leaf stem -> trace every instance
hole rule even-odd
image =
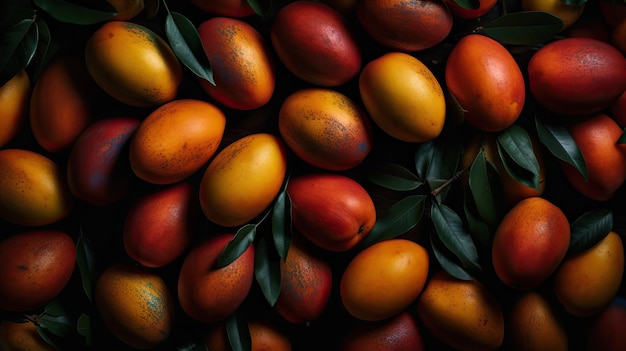
[[[448,186],[458,179],[464,173],[468,171],[470,167],[468,166],[458,171],[449,179],[438,187],[432,190],[430,194],[435,197]]]

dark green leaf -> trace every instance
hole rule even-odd
[[[587,0],[559,0],[562,2],[567,5],[574,6],[582,6],[586,4],[587,2]]]
[[[62,346],[60,342],[62,339],[57,335],[53,333],[48,329],[40,325],[36,326],[36,328],[37,332],[46,343],[51,345],[55,347],[60,350],[63,350]]]
[[[253,242],[255,238],[257,226],[256,224],[247,224],[240,228],[236,233],[233,239],[231,239],[219,256],[216,264],[218,268],[221,268],[227,266],[237,259],[240,255],[244,253]]]
[[[0,47],[3,53],[0,57],[4,57],[2,66],[0,66],[0,82],[3,85],[17,74],[28,66],[36,52],[39,39],[39,33],[36,22],[32,19],[27,19],[20,22],[15,29],[13,26],[10,30],[15,30],[10,33],[2,35],[2,42],[0,42]],[[7,51],[3,50],[7,47]]]
[[[482,28],[481,32],[503,44],[520,45],[532,45],[545,43],[561,32],[563,26],[563,22],[561,18],[547,12],[539,11],[522,11],[509,13],[503,15],[490,22]]]
[[[373,183],[387,189],[398,191],[408,191],[416,189],[423,184],[417,177],[417,176],[403,166],[391,163],[385,163],[374,169],[367,170],[367,179]]]
[[[461,280],[471,280],[475,278],[470,274],[463,268],[458,264],[454,257],[449,257],[453,254],[447,249],[445,247],[437,237],[431,237],[431,245],[433,253],[435,258],[442,268],[444,270],[449,274],[454,277]]]
[[[459,128],[452,128],[452,131],[444,129],[439,138],[423,143],[417,143],[414,157],[417,173],[417,177],[422,180],[437,179],[448,179],[454,176],[462,148],[462,141],[461,136],[453,133],[458,133]]]
[[[280,257],[284,260],[287,255],[291,241],[291,233],[287,226],[290,219],[290,208],[291,208],[288,194],[284,188],[278,195],[274,203],[272,214],[272,233],[274,246]]]
[[[264,8],[263,5],[262,0],[247,0],[247,2],[257,15],[263,16],[264,12]]]
[[[247,322],[236,315],[238,314],[233,314],[225,320],[226,330],[229,342],[233,351],[251,351],[251,340]]]
[[[454,0],[458,5],[466,9],[478,9],[480,6],[480,1],[478,0]]]
[[[574,255],[583,251],[593,246],[607,235],[613,229],[613,216],[612,211],[602,208],[597,208],[589,211],[577,218],[571,225],[571,238],[568,251],[568,255]]]
[[[45,306],[43,311],[46,315],[53,316],[62,316],[68,314],[68,312],[66,308],[60,303],[60,301],[55,299],[50,302]]]
[[[274,306],[280,294],[281,285],[280,258],[272,248],[272,244],[268,236],[263,236],[259,241],[255,250],[255,262],[254,266],[255,270],[255,278],[260,287],[263,294],[270,306]]]
[[[202,342],[193,342],[193,341],[183,345],[177,346],[176,350],[179,351],[210,351],[206,345]]]
[[[585,161],[575,141],[567,129],[561,125],[549,124],[536,117],[535,121],[539,139],[541,143],[545,145],[552,155],[565,162],[575,167],[581,174],[586,181],[588,179],[588,175]]]
[[[494,226],[500,219],[500,214],[502,209],[500,205],[502,197],[501,194],[501,185],[495,167],[491,162],[487,161],[484,150],[480,150],[470,168],[468,184],[474,199],[477,211],[481,218],[487,223]]]
[[[78,334],[83,336],[85,339],[85,346],[92,346],[92,329],[91,318],[89,314],[82,313],[79,317],[77,324],[77,330]]]
[[[53,40],[48,26],[44,20],[37,16],[36,23],[39,33],[39,40],[35,54],[29,65],[29,71],[33,81],[38,80],[40,74],[47,66],[53,57],[57,54],[59,47]]]
[[[617,142],[619,144],[626,144],[626,127],[622,132],[621,136],[620,137]]]
[[[93,287],[95,282],[95,263],[94,250],[91,244],[85,236],[81,234],[77,240],[76,251],[76,258],[80,273],[83,289],[87,297],[92,300]]]
[[[40,326],[55,335],[63,338],[67,338],[73,334],[75,330],[74,322],[70,319],[68,315],[55,316],[44,314],[40,318]]]
[[[470,234],[465,231],[462,220],[452,209],[444,205],[433,204],[431,207],[431,217],[438,236],[441,241],[455,256],[459,261],[464,269],[473,274],[483,272],[477,250]]]
[[[402,199],[390,207],[383,217],[378,219],[370,232],[360,243],[361,247],[366,247],[380,241],[398,236],[407,232],[416,226],[422,218],[425,206],[425,201],[427,197],[424,195],[411,195]]]
[[[497,134],[496,142],[498,153],[506,170],[512,178],[528,186],[536,189],[540,189],[540,173],[539,164],[534,151],[532,141],[528,133],[521,127],[517,125],[513,125]]]
[[[0,27],[2,31],[0,35],[0,47],[2,54],[0,57],[0,69],[5,67],[20,45],[25,35],[34,24],[36,17],[33,9],[24,8],[10,7],[11,12],[6,15],[12,16],[11,18],[6,20],[2,27]]]
[[[114,7],[110,5],[108,10],[103,10],[85,7],[63,0],[33,0],[35,5],[52,16],[57,21],[81,25],[88,25],[103,22],[117,15]]]
[[[464,211],[469,231],[476,239],[481,249],[485,250],[490,247],[493,239],[493,234],[490,226],[479,217],[471,190],[468,190],[464,195]]]
[[[176,12],[168,12],[165,25],[166,35],[173,51],[183,64],[193,72],[197,76],[209,82],[210,84],[215,85],[212,68],[204,50],[200,37],[196,28],[191,21],[181,14]]]

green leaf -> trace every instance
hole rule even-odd
[[[561,32],[563,26],[563,22],[561,18],[550,13],[541,11],[523,11],[504,14],[490,22],[482,28],[482,33],[503,44],[520,45],[533,45],[545,43]]]
[[[78,334],[84,337],[86,346],[92,346],[92,329],[91,316],[83,312],[79,317],[77,324],[77,330]]]
[[[465,231],[462,220],[452,209],[445,205],[434,204],[431,207],[431,216],[434,226],[439,238],[446,248],[452,252],[459,261],[464,269],[473,274],[482,272],[482,269],[478,253],[470,234]]]
[[[491,162],[487,161],[484,151],[481,149],[477,155],[469,170],[469,177],[468,184],[474,199],[477,211],[481,218],[487,223],[494,226],[500,219],[502,210],[501,199],[502,199],[500,181],[495,167]]]
[[[280,294],[281,286],[280,257],[272,249],[272,244],[268,236],[263,236],[259,241],[255,250],[255,262],[254,266],[255,270],[255,277],[267,302],[273,307],[275,304]]]
[[[0,67],[0,83],[3,85],[18,73],[29,65],[36,52],[39,39],[39,32],[34,18],[23,20],[8,29],[2,36],[0,40],[0,47],[3,53],[0,57],[2,57],[2,64]]]
[[[44,308],[43,313],[47,315],[56,317],[61,316],[68,314],[68,312],[66,308],[60,303],[60,301],[55,299],[48,303]]]
[[[256,224],[246,224],[238,230],[233,238],[229,242],[219,256],[216,264],[218,269],[227,266],[237,259],[240,255],[244,253],[253,242],[255,238],[257,226]]]
[[[251,351],[251,340],[247,322],[244,320],[238,317],[236,313],[228,317],[225,322],[228,339],[231,347],[233,351]]]
[[[533,147],[532,141],[528,133],[521,127],[517,125],[513,125],[498,134],[496,138],[498,153],[506,170],[511,177],[521,183],[536,189],[540,189],[540,172],[539,165]]]
[[[291,241],[291,236],[286,224],[287,224],[291,217],[290,213],[291,211],[289,196],[285,189],[283,188],[275,200],[272,212],[272,229],[273,243],[280,258],[284,260],[287,255]]]
[[[49,331],[53,334],[62,338],[68,338],[74,333],[75,329],[74,323],[67,314],[58,316],[55,316],[47,314],[43,314],[40,318],[40,326],[45,329]]]
[[[181,14],[176,12],[169,12],[169,8],[165,24],[166,35],[173,51],[183,64],[193,72],[197,76],[207,81],[211,84],[215,86],[212,68],[204,50],[198,31],[191,21]]]
[[[59,336],[53,333],[49,330],[40,325],[36,325],[36,330],[39,335],[46,343],[55,347],[60,350],[62,350],[61,339]]]
[[[540,142],[545,145],[552,155],[565,162],[575,167],[581,174],[586,182],[588,178],[588,175],[585,161],[576,143],[568,130],[564,127],[559,125],[549,124],[536,117],[535,122]]]
[[[468,189],[468,191],[464,193],[464,211],[469,231],[476,239],[481,249],[486,250],[491,247],[491,245],[493,238],[493,232],[490,225],[481,219],[477,212],[476,206],[474,200],[471,190]]]
[[[410,191],[416,189],[423,184],[417,177],[416,175],[406,168],[400,165],[391,163],[385,163],[374,169],[369,169],[366,175],[368,180],[375,184],[390,190],[401,191]]]
[[[437,237],[431,237],[431,245],[433,253],[435,258],[442,268],[444,270],[449,274],[454,277],[461,280],[474,280],[473,276],[457,263],[454,258],[448,257],[453,254],[448,250],[445,247]]]
[[[95,281],[95,261],[94,250],[92,245],[85,236],[81,234],[77,240],[76,251],[76,258],[80,273],[83,289],[90,302],[92,300],[93,288]]]
[[[424,214],[426,195],[411,195],[402,199],[390,207],[383,217],[378,219],[370,232],[360,243],[360,247],[364,248],[380,241],[398,236],[407,232],[416,226]]]
[[[264,12],[264,7],[261,0],[247,0],[247,2],[257,15],[262,16],[263,16]],[[271,0],[270,3],[271,5]]]
[[[454,176],[462,148],[462,139],[458,133],[460,128],[454,128],[450,130],[445,129],[439,137],[427,142],[416,144],[414,159],[417,172],[417,177],[422,180],[439,179],[448,179]]]
[[[202,342],[194,342],[192,341],[183,345],[177,346],[176,350],[179,351],[209,351],[207,345]]]
[[[36,23],[39,34],[39,38],[36,51],[29,65],[29,71],[33,81],[37,81],[41,73],[47,66],[53,57],[57,54],[59,47],[53,40],[48,26],[44,20],[39,17],[36,18]]]
[[[454,0],[458,5],[466,9],[478,9],[480,6],[480,1],[478,0]]]
[[[52,16],[56,20],[62,22],[81,25],[89,25],[103,22],[117,15],[117,12],[113,6],[109,4],[108,10],[104,10],[85,7],[63,0],[33,0],[35,5]]]
[[[567,5],[574,6],[584,6],[587,2],[587,0],[559,0],[562,2]]]
[[[612,211],[602,208],[596,208],[585,213],[576,219],[570,226],[571,234],[570,244],[568,251],[568,255],[574,255],[583,251],[591,247],[604,238],[613,229],[613,216]]]
[[[144,10],[145,16],[147,19],[151,19],[155,17],[158,13],[160,6],[160,0],[144,0]]]

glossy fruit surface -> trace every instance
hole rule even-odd
[[[397,139],[408,142],[424,142],[437,138],[443,129],[446,115],[446,106],[443,91],[439,82],[430,69],[418,59],[408,54],[397,52],[389,52],[368,62],[361,72],[359,78],[359,90],[366,110],[374,121],[384,132]]]
[[[507,350],[516,351],[516,350],[557,351],[568,351],[568,336],[566,328],[559,314],[559,311],[547,297],[535,291],[530,291],[516,298],[507,314],[507,327],[505,337],[505,343]]]
[[[303,0],[292,2],[281,8],[276,15],[272,24],[270,36],[273,47],[278,57],[288,70],[299,78],[315,85],[327,87],[337,86],[345,83],[357,76],[361,68],[361,52],[355,37],[345,18],[336,10],[320,2]]]
[[[201,100],[191,99],[179,99],[167,103],[155,110],[143,120],[132,137],[129,153],[129,159],[133,172],[140,178],[153,184],[171,184],[186,179],[205,165],[217,150],[224,134],[226,118],[221,109],[210,103]]]
[[[571,123],[568,127],[569,132],[579,149],[584,159],[587,172],[587,179],[576,169],[571,165],[561,161],[561,167],[566,177],[575,189],[588,198],[599,201],[605,201],[613,197],[614,193],[619,189],[626,179],[626,145],[616,143],[621,136],[622,130],[613,119],[604,114],[597,114]]]
[[[214,17],[202,23],[198,29],[205,53],[211,63],[215,85],[201,78],[200,82],[204,90],[214,99],[218,102],[232,108],[246,110],[255,109],[267,104],[273,95],[276,79],[273,58],[268,43],[256,29],[242,20],[223,17]]]
[[[212,160],[205,171],[200,184],[200,204],[203,212],[210,221],[225,227],[233,227],[245,224],[262,213],[269,206],[280,191],[286,172],[287,162],[285,145],[281,139],[269,133],[258,133],[245,136],[233,142],[220,151]]]
[[[378,43],[393,50],[412,52],[424,50],[432,47],[443,41],[451,31],[453,23],[453,16],[443,0],[419,0],[415,1],[405,0],[364,0],[357,3],[357,15],[359,22],[370,36]]]
[[[99,315],[112,334],[125,344],[137,349],[151,349],[162,343],[169,337],[174,321],[175,301],[165,282],[158,274],[144,267],[122,263],[109,266],[98,278],[94,292],[94,299]]]
[[[0,105],[3,106],[3,110],[0,114],[0,148],[10,142],[22,126],[28,114],[28,107],[31,91],[31,81],[26,71],[22,70],[6,83],[0,87]]]
[[[144,10],[145,6],[144,0],[106,0],[114,6],[118,13],[117,15],[110,19],[111,20],[127,21],[132,19],[136,17]]]
[[[293,239],[286,258],[280,262],[281,285],[280,294],[274,308],[281,317],[294,324],[301,324],[314,321],[323,313],[330,297],[333,283],[331,266],[311,245],[302,238],[296,235]]]
[[[619,292],[624,273],[624,245],[618,233],[611,231],[603,239],[590,248],[574,256],[566,258],[561,264],[555,273],[553,282],[554,294],[567,312],[575,316],[584,317],[597,314],[607,307]]]
[[[549,13],[560,18],[563,22],[562,30],[569,28],[580,18],[583,13],[585,8],[584,3],[580,6],[576,6],[568,4],[560,0],[522,0],[521,3],[524,11],[541,11]]]
[[[252,320],[248,321],[247,326],[250,336],[250,351],[291,351],[292,349],[290,340],[288,335],[275,324],[267,320],[260,319],[258,320]],[[204,340],[204,344],[212,351],[231,351],[232,349],[224,323],[213,324],[208,331]]]
[[[465,112],[465,119],[471,124],[484,131],[495,132],[500,131],[508,127],[516,121],[520,115],[525,102],[525,83],[521,70],[511,53],[498,42],[486,36],[478,34],[471,34],[463,37],[454,47],[447,60],[445,68],[445,81],[450,92],[456,99]],[[472,62],[472,67],[468,69],[466,62]]]
[[[129,192],[134,179],[130,166],[127,154],[131,139],[140,122],[138,118],[118,117],[99,119],[89,125],[78,137],[72,146],[67,163],[67,183],[72,194],[77,198],[94,206],[103,206],[111,204],[119,200]]]
[[[251,245],[240,256],[227,266],[219,268],[216,265],[219,255],[234,236],[233,234],[217,234],[195,245],[186,256],[180,270],[178,281],[178,298],[184,312],[193,319],[205,323],[210,323],[224,320],[237,310],[246,297],[252,285],[254,274],[254,249]]]
[[[29,321],[22,322],[0,321],[0,347],[5,351],[58,351],[59,349],[46,342],[37,332],[35,324]]]
[[[501,305],[493,294],[487,287],[477,280],[460,280],[451,276],[446,272],[440,269],[431,277],[417,301],[417,314],[431,335],[443,343],[458,350],[497,350],[503,342],[505,326],[504,315]]]
[[[404,239],[392,239],[378,242],[358,253],[344,270],[341,280],[340,293],[342,302],[348,313],[359,319],[367,321],[380,321],[396,315],[413,303],[421,292],[426,282],[429,266],[429,259],[428,252],[420,245],[412,241]]]
[[[373,137],[369,118],[357,103],[345,95],[334,90],[313,88],[299,90],[293,93],[284,100],[280,109],[278,123],[280,133],[288,146],[299,157],[310,164],[323,169],[335,171],[347,170],[356,167],[368,156],[373,146]]]
[[[570,227],[569,222],[563,211],[546,199],[539,197],[533,197],[521,201],[506,214],[497,227],[492,247],[492,257],[494,270],[502,282],[511,287],[522,290],[530,290],[545,281],[557,268],[565,256],[570,242]]]
[[[326,250],[337,252],[346,251],[353,247],[369,234],[376,220],[376,213],[374,203],[368,192],[358,182],[344,175],[328,173],[312,173],[291,178],[287,186],[287,192],[290,198],[292,206],[292,224],[294,229],[314,244]]]
[[[617,297],[612,301],[610,305],[599,314],[593,318],[585,331],[585,350],[590,351],[595,350],[618,351],[622,351],[626,350],[626,335],[623,331],[623,327],[626,323],[626,300],[622,297]]]
[[[27,226],[40,226],[55,223],[67,217],[72,210],[74,201],[68,187],[64,173],[57,163],[39,153],[22,149],[2,149],[0,153],[0,217],[14,223]]]
[[[21,232],[9,237],[0,242],[0,310],[20,312],[25,312],[42,307],[58,295],[68,283],[74,271],[76,259],[74,240],[65,232],[49,230]]]
[[[134,107],[146,108],[158,106],[175,99],[182,79],[182,68],[180,63],[168,43],[152,30],[137,23],[125,21],[110,21],[103,25],[91,35],[85,46],[85,58],[89,73],[100,87],[116,100]]]
[[[341,351],[379,351],[402,350],[409,350],[420,351],[424,350],[424,344],[417,321],[413,315],[408,312],[404,312],[391,318],[375,322],[370,322],[362,321],[353,326],[345,336],[341,345]]]
[[[587,38],[565,38],[547,44],[537,51],[531,58],[528,65],[529,88],[536,101],[547,109],[558,114],[579,116],[598,112],[605,108],[626,89],[626,59],[622,53],[613,46],[599,40]]]
[[[124,222],[123,235],[124,247],[129,256],[144,266],[153,267],[162,267],[171,263],[182,255],[189,245],[198,223],[199,209],[195,198],[196,192],[192,185],[186,182],[181,182],[173,185],[148,192],[135,200],[129,209]]]
[[[57,152],[70,147],[75,140],[85,127],[91,122],[93,111],[92,105],[96,87],[89,75],[82,59],[72,56],[60,56],[53,59],[44,70],[34,85],[30,101],[30,127],[37,142],[46,150],[52,152]]]

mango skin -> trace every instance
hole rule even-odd
[[[59,165],[48,157],[33,151],[21,149],[5,149],[0,151],[0,218],[16,224],[27,226],[42,226],[57,222],[67,217],[70,213],[74,205],[74,200],[67,184],[65,174]]]
[[[53,230],[39,230],[18,233],[0,242],[0,310],[19,312],[30,311],[41,307],[48,303],[62,291],[69,281],[74,271],[76,259],[76,250],[74,240],[65,232]]]
[[[596,113],[609,106],[611,102],[618,98],[626,88],[626,58],[618,49],[611,45],[596,39],[571,37],[552,42],[539,49],[531,58],[528,64],[528,78],[530,91],[540,105],[557,114],[569,116],[578,116]]]
[[[87,127],[80,135],[72,147],[67,164],[67,177],[70,190],[75,197],[94,206],[102,206],[109,205],[119,200],[128,193],[134,180],[128,159],[128,147],[131,138],[140,123],[139,119],[124,117],[115,117],[96,121]]]

